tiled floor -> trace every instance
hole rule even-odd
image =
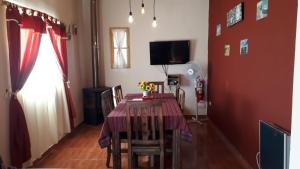
[[[99,147],[97,141],[100,129],[101,126],[97,126],[81,125],[75,132],[69,135],[45,154],[43,158],[35,163],[34,168],[63,168],[98,169],[106,169],[105,163],[106,161],[106,150]],[[193,134],[193,138],[192,142],[182,141],[182,168],[185,169],[250,169],[243,166],[239,158],[233,153],[232,153],[212,126],[211,122],[207,121],[203,125],[189,124]],[[127,160],[126,155],[122,155],[122,168],[127,169]],[[148,161],[146,157],[141,159],[142,166],[148,166]],[[166,168],[170,168],[171,162],[170,154],[166,159],[167,164]]]

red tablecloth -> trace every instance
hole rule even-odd
[[[187,140],[191,141],[192,135],[190,130],[179,106],[174,95],[170,93],[164,94],[153,94],[153,99],[162,99],[162,105],[164,120],[165,130],[169,130],[180,129],[182,137]],[[117,106],[108,116],[103,125],[100,133],[99,144],[102,149],[110,145],[111,135],[112,132],[127,132],[126,115],[125,109],[126,101],[142,97],[142,94],[128,94]]]

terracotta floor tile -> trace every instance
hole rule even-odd
[[[106,149],[101,149],[98,145],[98,139],[101,127],[102,126],[91,126],[83,124],[76,129],[72,134],[68,135],[43,156],[43,158],[35,162],[34,168],[63,168],[86,169],[106,169]],[[210,121],[206,121],[204,125],[197,125],[191,124],[190,127],[193,134],[193,138],[192,142],[182,141],[182,169],[250,169],[245,167],[236,155],[231,152],[212,126]],[[147,157],[141,157],[139,160],[140,166],[149,168],[149,162]],[[166,154],[166,168],[171,168],[171,154]],[[127,169],[127,156],[122,154],[122,169]],[[111,161],[111,167],[112,165],[112,159]],[[157,166],[159,162],[159,158],[158,161]]]

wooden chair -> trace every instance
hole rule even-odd
[[[119,102],[123,99],[123,95],[121,85],[120,85],[113,87],[113,88],[115,96],[114,97],[116,104],[117,106]]]
[[[158,93],[164,93],[164,82],[162,81],[153,81],[148,83],[153,83],[155,86],[155,92]]]
[[[178,85],[177,84],[175,93],[176,99],[178,102],[179,92],[180,86]]]
[[[128,147],[128,169],[132,169],[133,165],[136,160],[132,157],[137,157],[134,155],[150,155],[148,156],[160,155],[160,169],[164,169],[164,131],[163,120],[162,105],[160,100],[156,100],[152,101],[147,101],[143,102],[139,101],[129,101],[126,105],[127,125]]]
[[[101,103],[103,115],[104,119],[106,119],[110,112],[114,109],[113,98],[112,90],[107,90],[103,92],[102,91],[101,98]],[[107,157],[106,164],[107,168],[111,167],[109,166],[112,152],[112,147],[111,145],[107,147]],[[127,143],[127,138],[126,134],[121,134],[120,142],[123,143]],[[121,153],[127,153],[127,149],[123,149],[122,148]]]
[[[104,119],[106,120],[106,119],[109,114],[114,108],[113,99],[112,90],[107,90],[103,92],[102,91],[101,98],[101,103],[103,115]],[[107,156],[106,165],[108,169],[109,167],[112,151],[112,148],[111,145],[107,147]]]
[[[101,105],[104,119],[106,119],[109,114],[114,108],[113,99],[112,90],[108,89],[110,90],[107,90],[101,93]]]
[[[176,89],[176,98],[180,108],[183,112],[184,109],[185,103],[185,92],[182,88],[178,87]]]

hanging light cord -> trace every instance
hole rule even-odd
[[[156,14],[155,7],[156,0],[154,0],[153,6],[154,16],[155,18]]]
[[[129,0],[129,2],[130,12],[132,12],[131,7],[131,0]]]

